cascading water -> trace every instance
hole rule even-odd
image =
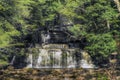
[[[27,68],[32,68],[33,59],[32,58],[32,54],[29,54],[28,58],[27,59],[27,64],[28,62]]]
[[[61,68],[61,58],[62,52],[63,51],[59,50],[54,51],[53,49],[53,68]],[[51,53],[52,53],[52,52],[51,51]]]
[[[72,53],[71,55],[68,51],[67,53],[67,64],[68,64],[67,68],[73,68],[71,67],[75,68],[75,67],[76,62]]]
[[[41,34],[43,44],[44,43],[48,43],[50,39],[50,34],[49,33],[47,34]]]
[[[17,56],[13,56],[12,61],[11,59],[10,65],[13,65],[16,57]]]
[[[75,55],[76,49],[68,49],[70,48],[66,49],[68,48],[65,49],[63,45],[55,44],[51,45],[53,44],[49,45],[48,45],[42,49],[39,49],[38,53],[36,53],[37,55],[36,57],[32,57],[36,54],[32,54],[30,53],[28,57],[27,62],[29,63],[27,67],[30,68],[75,68],[79,66],[79,67],[86,68],[94,68],[94,65],[93,65],[89,54],[83,51],[79,51],[78,55],[79,53],[81,56],[82,57],[76,56]],[[77,60],[78,58],[79,62]],[[54,46],[56,45],[57,47]]]
[[[81,57],[80,64],[82,68],[95,68],[95,65],[93,65],[90,55],[86,52],[85,51],[81,51]]]

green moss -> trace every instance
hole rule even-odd
[[[0,60],[0,65],[7,65],[9,63],[6,61]]]
[[[107,75],[101,73],[97,73],[97,80],[109,80]]]
[[[16,46],[24,46],[24,43],[18,43],[14,44],[5,44],[4,46],[4,44],[0,46],[0,48],[3,48]]]

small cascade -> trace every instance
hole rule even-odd
[[[44,43],[48,43],[50,39],[50,34],[48,33],[46,34],[41,34],[42,42]]]
[[[33,58],[32,59],[32,54],[29,54],[28,58],[27,59],[27,64],[28,62],[27,67],[28,68],[32,68]]]
[[[49,68],[48,65],[47,65],[50,60],[50,57],[47,50],[43,49],[39,49],[39,55],[37,61],[36,65],[35,63],[35,68]]]
[[[78,67],[87,68],[94,68],[94,64],[93,66],[92,61],[89,54],[87,52],[83,51],[77,51],[77,55],[78,54],[76,57],[75,52],[76,54],[76,49],[72,49],[68,48],[69,47],[64,44],[63,45],[61,44],[47,44],[46,46],[45,44],[43,48],[36,48],[36,50],[37,52],[32,54],[31,52],[29,55],[27,61],[28,65],[26,66],[29,68],[74,68]]]
[[[93,65],[90,55],[86,52],[85,51],[81,51],[81,57],[80,64],[82,68],[95,68],[95,65]]]
[[[61,50],[57,50],[53,52],[53,66],[51,67],[56,68],[63,68],[61,67],[62,65],[61,64],[62,52]]]
[[[12,61],[11,59],[10,65],[13,65],[16,57],[17,56],[13,56]]]
[[[69,54],[69,52],[67,52],[67,64],[68,64],[67,68],[73,68],[71,67],[75,68],[76,66],[75,67],[76,62],[74,57],[73,54]]]

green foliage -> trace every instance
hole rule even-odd
[[[1,33],[0,40],[0,47],[7,47],[12,43],[14,42],[15,44],[13,36],[14,37],[16,36],[17,37],[24,33],[25,33],[26,29],[25,31],[26,28],[24,28],[28,25],[26,21],[25,22],[25,18],[29,18],[30,11],[30,7],[29,7],[32,2],[33,4],[33,1],[31,0],[24,0],[26,1],[22,0],[19,0],[15,1],[17,0],[13,0],[5,1],[7,0],[4,0],[0,1],[1,8],[0,9],[0,19],[1,17],[0,24],[0,32],[1,30],[0,35]]]
[[[40,27],[45,26],[46,22],[48,22],[54,20],[54,18],[56,14],[56,11],[55,13],[54,9],[52,5],[54,5],[51,3],[55,2],[51,0],[47,1],[41,0],[36,0],[38,1],[34,1],[34,3],[30,6],[32,6],[31,13],[32,17],[31,15],[30,22],[32,22],[32,25],[38,26],[42,26]]]
[[[99,73],[97,73],[97,80],[109,80],[108,75]]]
[[[0,39],[0,47],[5,47],[6,46],[13,41],[12,36],[19,36],[19,34],[20,36],[19,31],[16,30],[14,24],[13,26],[13,22],[12,24],[10,20],[13,15],[14,12],[11,12],[15,10],[11,8],[15,6],[11,3],[14,2],[12,0],[7,2],[8,1],[2,0],[1,2],[0,0],[0,5],[2,5],[2,8],[0,10],[0,19],[1,17],[0,24],[0,36],[1,34]]]
[[[74,36],[79,38],[83,37],[87,34],[86,31],[85,26],[83,25],[77,24],[70,28],[70,31],[73,32]]]
[[[106,0],[8,0],[0,0],[0,47],[8,47],[11,43],[13,48],[13,46],[18,43],[25,44],[23,43],[27,41],[21,40],[24,36],[28,34],[32,34],[37,30],[39,30],[39,28],[44,27],[49,28],[49,26],[61,25],[61,22],[59,17],[64,17],[73,23],[73,25],[69,30],[73,33],[76,38],[80,40],[80,39],[85,38],[87,39],[87,44],[89,44],[85,46],[85,49],[93,55],[101,55],[104,57],[106,57],[111,53],[115,51],[116,51],[116,40],[119,40],[120,40],[120,36],[116,39],[115,36],[118,35],[116,36],[120,35],[120,32],[119,33],[120,28],[119,26],[120,22],[119,17],[120,19],[119,13],[116,6],[113,2],[114,1]]]
[[[96,35],[94,34],[90,34],[87,38],[89,45],[88,43],[88,47],[87,45],[85,49],[89,51],[90,52],[92,56],[94,56],[98,54],[99,54],[104,57],[108,57],[111,53],[116,51],[117,49],[115,40],[112,38],[111,34],[105,33],[107,34],[100,34]]]
[[[71,16],[74,23],[74,25],[70,30],[77,38],[81,39],[82,38],[86,38],[87,40],[87,44],[89,45],[85,46],[86,51],[87,49],[91,54],[91,55],[95,56],[96,55],[100,55],[104,57],[106,57],[111,53],[117,50],[116,45],[116,41],[113,37],[114,35],[110,33],[114,33],[115,30],[119,35],[118,29],[119,31],[119,25],[118,27],[119,19],[119,14],[114,6],[114,3],[112,6],[112,1],[104,0],[99,0],[95,1],[91,0],[88,0],[84,1],[78,1],[82,3],[77,3],[76,1],[77,6],[75,6],[74,10],[72,7],[69,12],[71,12],[76,15],[75,16]],[[69,18],[69,13],[65,13],[67,17],[68,16]],[[69,4],[67,5],[71,4],[69,2],[65,4]]]

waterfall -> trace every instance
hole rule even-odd
[[[29,54],[28,58],[27,59],[27,64],[28,62],[27,67],[28,68],[32,68],[33,58],[32,59],[32,54]]]
[[[80,64],[82,68],[95,68],[95,65],[93,65],[90,55],[86,52],[85,51],[81,51],[81,59]]]
[[[50,39],[50,34],[49,33],[47,34],[41,34],[43,44],[44,43],[48,43]]]
[[[39,53],[38,60],[37,58],[37,63],[35,65],[36,68],[61,68],[61,57],[62,51],[58,49],[54,50],[40,49],[39,50],[40,52]]]
[[[53,62],[53,68],[61,68],[61,61],[62,51],[60,50],[56,50],[53,54],[53,60],[54,64]]]
[[[71,55],[68,51],[67,53],[67,64],[68,64],[67,68],[73,68],[71,67],[75,68],[75,67],[76,62],[72,53]]]
[[[37,58],[37,63],[35,64],[35,68],[49,68],[48,65],[47,65],[50,59],[50,57],[47,50],[43,49],[39,49],[40,52],[39,53],[38,60]]]
[[[17,56],[13,56],[12,61],[11,59],[10,65],[14,65],[13,64],[15,60],[15,57]]]
[[[79,55],[75,56],[76,49],[74,49],[64,48],[63,45],[59,44],[55,44],[51,45],[53,44],[48,45],[47,43],[47,46],[43,48],[39,49],[41,48],[36,48],[36,50],[40,50],[36,53],[34,54],[30,53],[27,60],[28,64],[27,67],[30,68],[74,68],[78,67],[87,68],[94,68],[94,66],[91,59],[90,55],[86,52],[81,50],[81,51],[77,52],[77,54]],[[34,55],[37,54],[37,56],[35,57],[32,56],[36,56]]]

